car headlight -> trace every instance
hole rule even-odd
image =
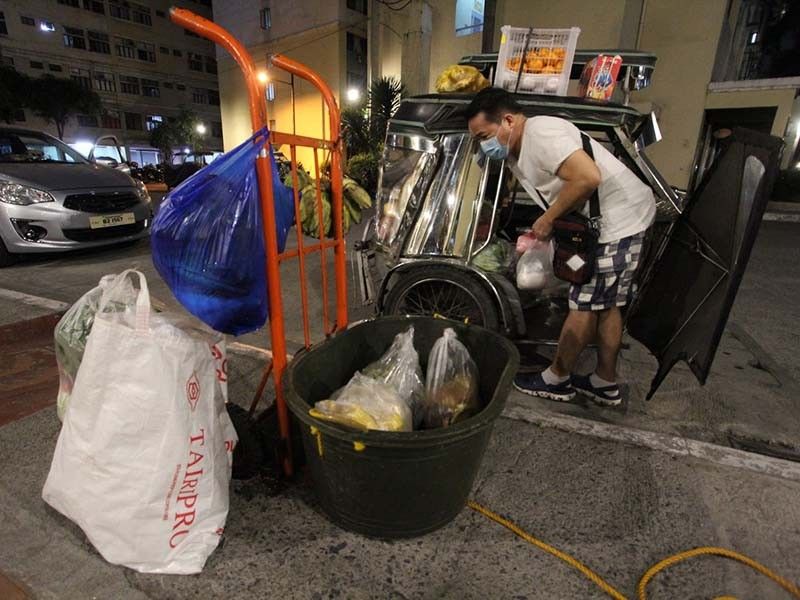
[[[0,202],[16,205],[28,205],[55,201],[54,197],[50,194],[44,191],[19,184],[6,182],[0,182]]]
[[[145,184],[139,180],[134,180],[136,185],[136,194],[141,201],[147,204],[151,203],[151,198]]]

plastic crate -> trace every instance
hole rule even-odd
[[[566,96],[571,70],[580,29],[576,27],[565,29],[544,29],[503,26],[499,54],[494,82],[494,86],[513,92]]]

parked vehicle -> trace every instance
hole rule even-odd
[[[122,171],[91,162],[65,144],[48,134],[33,130],[0,126],[0,267],[12,264],[18,254],[65,251],[72,249],[102,246],[139,239],[148,235],[153,213],[150,197],[143,183],[135,181]]]
[[[216,155],[212,152],[201,152],[178,152],[173,155],[171,164],[164,166],[164,181],[170,188],[174,188],[195,173],[212,162]]]
[[[567,310],[566,285],[546,292],[527,292],[516,289],[513,269],[486,270],[476,258],[499,238],[512,243],[528,229],[542,211],[513,180],[504,161],[477,159],[478,143],[470,137],[464,112],[473,94],[433,94],[404,99],[388,126],[377,198],[377,215],[357,246],[363,302],[376,304],[378,314],[439,315],[501,331],[524,345],[555,345]],[[603,144],[654,190],[658,219],[649,233],[639,279],[643,290],[627,315],[642,340],[664,363],[661,379],[677,359],[702,355],[710,360],[691,366],[700,379],[704,380],[725,322],[771,188],[780,142],[766,136],[756,142],[744,135],[733,136],[731,154],[690,197],[668,185],[644,153],[644,147],[661,139],[654,115],[640,113],[630,106],[566,97],[520,94],[514,96],[527,117],[545,115],[565,118]],[[656,57],[642,53],[624,54],[624,93],[648,82]],[[671,296],[692,299],[666,308],[645,288],[664,289],[662,278],[668,276]],[[490,72],[495,55],[483,55],[462,60]],[[702,248],[708,238],[731,246],[718,252],[725,260]],[[686,276],[676,276],[675,266],[664,261],[683,256]],[[688,242],[698,247],[694,259],[679,252]],[[723,269],[717,279],[702,270],[710,264]],[[717,222],[701,215],[713,205]],[[745,159],[758,161],[759,169],[745,169]],[[681,338],[688,326],[694,332],[691,341]],[[724,292],[726,300],[710,299]],[[699,313],[707,318],[694,322]]]

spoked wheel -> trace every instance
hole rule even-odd
[[[455,320],[485,327],[494,330],[500,330],[500,320],[497,307],[493,299],[481,283],[467,273],[443,266],[433,265],[418,268],[400,275],[386,296],[384,314],[395,315],[438,315]]]

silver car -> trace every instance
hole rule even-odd
[[[139,239],[148,236],[153,213],[150,197],[143,183],[133,179],[122,171],[92,163],[65,144],[50,135],[33,130],[0,126],[0,267],[12,264],[18,254],[64,251],[74,249],[101,246]]]

